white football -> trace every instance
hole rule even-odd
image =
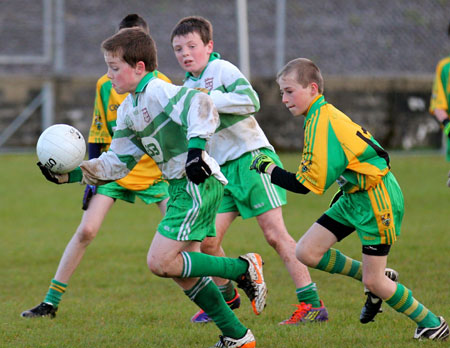
[[[84,158],[86,153],[86,144],[83,135],[75,128],[66,124],[55,124],[46,129],[40,136],[37,143],[36,149],[39,160],[43,165],[53,172],[59,174],[68,173],[80,165]]]

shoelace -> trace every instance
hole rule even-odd
[[[221,347],[225,348],[226,346],[224,340],[224,336],[220,335],[219,336],[219,340],[214,347],[216,347],[221,348]]]
[[[295,304],[294,306],[298,307],[297,308],[297,310],[292,314],[291,318],[286,321],[288,322],[297,322],[297,321],[302,319],[312,307],[312,305],[311,304],[307,304],[303,302],[302,301],[299,305]]]

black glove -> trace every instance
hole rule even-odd
[[[87,210],[89,205],[89,203],[93,195],[94,196],[97,192],[97,186],[91,185],[86,185],[83,198],[82,207],[83,210]]]
[[[51,171],[47,168],[40,162],[37,163],[37,164],[42,173],[48,181],[58,184],[68,183],[69,179],[69,174],[58,174]]]
[[[192,148],[188,150],[187,160],[185,169],[188,179],[197,185],[204,182],[211,174],[211,170],[207,164],[203,161],[202,156],[202,150],[197,148]]]

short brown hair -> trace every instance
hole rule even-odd
[[[128,64],[134,68],[139,61],[145,62],[146,71],[153,71],[157,69],[157,50],[154,42],[151,36],[147,34],[142,30],[138,28],[126,28],[119,31],[119,32],[102,42],[101,47],[103,51],[110,52],[114,55],[119,56]]]
[[[315,63],[308,59],[304,58],[297,58],[289,62],[278,72],[277,77],[277,81],[282,77],[292,72],[296,72],[296,78],[297,82],[305,88],[312,82],[315,82],[318,86],[318,90],[320,94],[323,94],[324,88],[324,83],[322,75],[319,69]]]
[[[213,38],[213,28],[211,22],[204,18],[199,16],[189,16],[181,19],[176,25],[172,31],[171,38],[172,43],[175,36],[184,36],[190,33],[197,32],[200,36],[202,41],[205,45],[209,43]]]

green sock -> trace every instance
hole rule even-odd
[[[317,308],[321,307],[321,304],[317,289],[317,287],[315,283],[310,283],[310,284],[304,287],[296,289],[297,298],[300,303],[303,302],[307,304],[311,304],[313,308]]]
[[[232,282],[230,281],[225,284],[220,286],[218,286],[218,288],[222,294],[225,300],[225,301],[229,302],[229,301],[233,300],[236,295],[235,288]]]
[[[331,273],[336,273],[348,276],[361,281],[362,279],[362,266],[361,262],[352,259],[343,254],[337,249],[330,248],[324,255],[317,266],[314,268],[321,270]]]
[[[203,310],[207,313],[210,318],[214,321],[224,336],[235,338],[240,338],[244,336],[247,330],[226,303],[222,295],[210,277],[203,277],[189,290],[184,291],[187,296]]]
[[[53,305],[56,309],[57,308],[61,300],[62,295],[66,292],[67,284],[62,283],[54,279],[52,279],[49,289],[45,298],[43,302],[49,303]]]
[[[236,280],[247,271],[248,267],[247,261],[238,258],[218,257],[196,252],[182,252],[183,262],[183,270],[180,277],[185,278],[193,277],[214,276],[220,277],[225,279]]]
[[[439,318],[435,314],[430,311],[413,297],[411,291],[400,283],[397,283],[397,288],[393,295],[389,298],[384,301],[395,310],[400,313],[404,314],[417,323],[418,327],[435,327],[439,326],[440,322]]]

